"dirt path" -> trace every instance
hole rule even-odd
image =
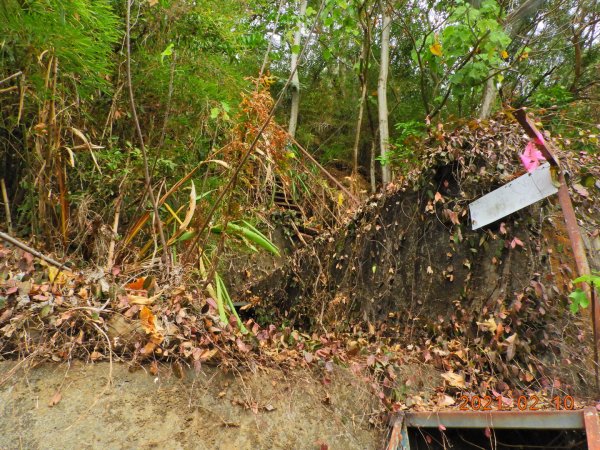
[[[198,374],[187,373],[183,379],[176,378],[168,367],[155,377],[143,370],[129,372],[125,365],[115,364],[113,371],[113,387],[107,388],[109,365],[105,363],[90,365],[77,363],[68,368],[64,365],[46,365],[16,374],[0,387],[0,449],[118,449],[129,448],[186,449],[267,449],[275,448],[298,449],[376,449],[384,446],[386,433],[376,429],[368,422],[377,403],[361,382],[353,379],[349,373],[336,369],[329,382],[323,383],[311,373],[299,370],[289,374],[273,370],[240,376],[225,373],[220,369],[207,368]],[[0,380],[4,380],[14,363],[0,362]],[[48,406],[53,400],[58,402],[53,406]]]

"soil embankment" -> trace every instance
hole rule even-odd
[[[385,442],[386,434],[374,425],[377,414],[372,414],[378,403],[360,382],[341,370],[336,370],[324,385],[308,371],[298,370],[288,374],[275,370],[262,369],[255,374],[236,375],[212,368],[205,368],[196,375],[189,371],[183,379],[176,378],[169,367],[155,376],[141,370],[131,373],[124,364],[114,364],[112,377],[113,385],[107,388],[110,367],[108,363],[85,364],[75,362],[69,367],[65,365],[44,365],[10,377],[0,390],[0,449],[90,449],[153,448],[186,449],[254,449],[258,448],[293,449],[336,448],[352,449],[381,448]],[[14,362],[1,362],[0,367],[0,380],[4,379]]]

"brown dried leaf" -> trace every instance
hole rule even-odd
[[[52,407],[56,405],[61,401],[62,397],[61,393],[58,391],[56,391],[50,400],[48,404],[49,407]]]
[[[455,373],[450,371],[445,373],[441,375],[444,380],[446,380],[450,386],[462,389],[466,388],[466,384],[465,380],[464,375]]]

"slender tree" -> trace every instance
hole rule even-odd
[[[389,145],[389,132],[388,117],[387,94],[387,83],[389,68],[389,47],[390,39],[391,17],[389,8],[382,0],[381,4],[382,16],[381,45],[380,68],[378,83],[378,101],[379,123],[380,147],[380,153],[381,159],[385,162],[387,152]],[[382,182],[384,186],[390,182],[391,178],[391,171],[389,165],[384,163],[382,166]]]
[[[369,63],[370,43],[371,36],[370,35],[370,19],[366,2],[363,4],[364,10],[364,20],[361,20],[361,25],[363,29],[363,38],[359,69],[359,80],[361,87],[359,102],[359,107],[355,134],[355,138],[353,150],[353,177],[356,177],[358,170],[358,160],[361,131],[364,113],[364,108],[367,90],[367,81]]]
[[[300,5],[298,19],[298,25],[294,35],[291,57],[291,65],[290,70],[292,74],[292,79],[290,84],[291,96],[291,108],[289,126],[288,131],[291,136],[295,137],[298,121],[300,97],[300,85],[298,69],[298,56],[301,40],[301,22],[305,15],[307,7],[307,0],[302,0]]]

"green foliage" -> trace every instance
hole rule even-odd
[[[403,170],[410,168],[418,156],[415,151],[418,147],[420,141],[426,134],[425,127],[422,122],[412,121],[396,123],[395,128],[397,132],[397,136],[390,146],[385,158],[380,157],[376,158],[384,165],[389,164],[398,169]]]
[[[580,309],[584,309],[588,307],[590,303],[590,301],[586,293],[581,289],[577,287],[569,296],[571,302],[569,306],[570,311],[574,314],[578,312]],[[600,289],[600,274],[598,273],[585,275],[577,278],[572,282],[577,284],[582,283],[586,283],[590,285],[591,289]]]
[[[464,87],[474,86],[483,82],[487,77],[490,69],[500,67],[503,62],[503,54],[512,40],[503,29],[501,9],[495,0],[484,0],[480,8],[476,8],[463,1],[459,0],[456,7],[452,10],[447,23],[439,33],[429,34],[426,40],[426,45],[422,52],[421,57],[428,65],[429,70],[437,77],[449,76],[452,83]],[[413,59],[417,59],[416,53],[413,49]],[[471,58],[464,65],[461,61]]]
[[[2,45],[0,49],[0,65],[4,67],[17,67],[26,72],[39,90],[43,85],[44,73],[39,70],[38,57],[41,61],[45,52],[57,58],[63,78],[78,86],[79,96],[88,96],[97,89],[108,91],[112,88],[109,79],[113,65],[112,56],[113,46],[119,41],[121,25],[120,21],[113,11],[111,0],[43,0],[5,0],[0,7],[0,33],[2,37]]]
[[[531,102],[535,107],[546,108],[557,105],[561,106],[567,104],[573,100],[573,95],[564,85],[552,85],[554,86],[543,87],[536,91],[531,98]]]

